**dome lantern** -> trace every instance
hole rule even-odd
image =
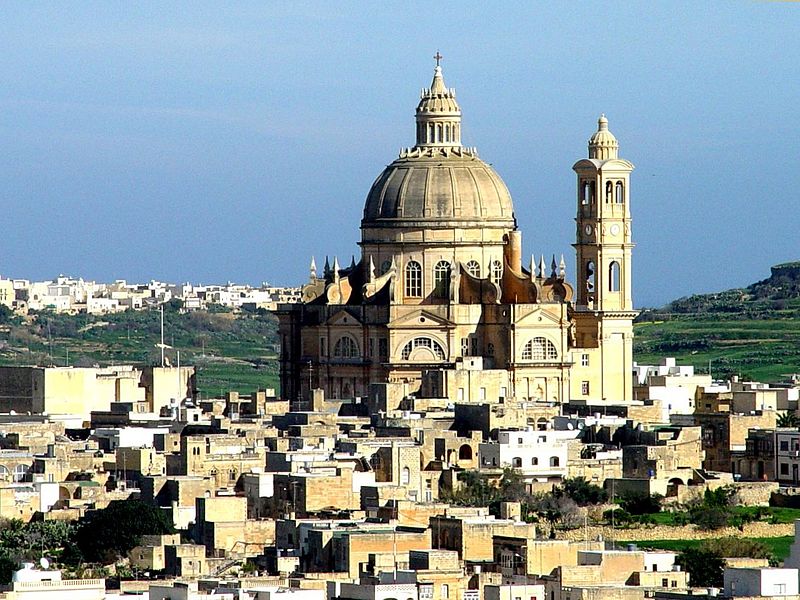
[[[420,96],[420,101],[416,110],[416,124],[417,128],[416,147],[421,148],[461,147],[461,110],[455,98],[455,90],[445,86],[441,67],[439,63],[442,57],[438,52],[434,57],[437,63],[434,72],[434,76],[430,87],[422,90]]]

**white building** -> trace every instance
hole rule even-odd
[[[524,430],[499,430],[497,442],[480,443],[479,448],[479,468],[483,470],[510,467],[518,469],[525,478],[533,478],[543,482],[553,479],[564,478],[567,474],[568,442],[577,438],[579,434],[579,429],[554,430],[550,429],[542,431],[530,427]]]
[[[725,595],[729,597],[775,597],[796,596],[798,592],[798,569],[792,568],[726,568],[724,574],[724,585]]]
[[[651,400],[660,401],[663,409],[662,420],[668,423],[670,414],[692,414],[695,409],[695,398],[698,388],[706,388],[712,385],[712,379],[710,375],[695,374],[693,366],[677,366],[674,358],[664,358],[658,366],[640,365],[634,362],[634,399],[639,400]]]
[[[484,588],[484,600],[545,600],[545,586],[542,584],[508,584],[506,585],[486,585]]]
[[[419,591],[415,572],[409,571],[399,571],[395,572],[382,572],[378,578],[363,578],[357,583],[341,583],[332,581],[328,581],[328,599],[338,598],[342,600],[419,600]]]
[[[4,596],[10,600],[57,600],[65,598],[72,600],[104,600],[106,596],[105,579],[79,579],[63,580],[59,570],[35,570],[32,563],[25,563],[22,568],[14,573],[12,577],[12,590]]]
[[[258,588],[252,588],[248,590],[253,596],[253,600],[326,600],[325,595],[325,591],[321,589],[308,589],[277,587],[264,589]]]

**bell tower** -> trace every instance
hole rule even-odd
[[[577,175],[576,253],[577,257],[576,300],[574,314],[576,347],[597,350],[592,373],[600,377],[592,386],[590,380],[581,379],[582,390],[589,389],[589,399],[613,402],[632,400],[632,356],[633,320],[637,313],[633,308],[631,266],[632,242],[630,206],[630,175],[635,166],[618,156],[619,144],[609,129],[605,114],[598,119],[598,129],[588,142],[588,159],[581,159],[572,167]],[[587,361],[585,352],[581,359]]]

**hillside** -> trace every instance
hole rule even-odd
[[[25,318],[14,316],[7,311],[0,312],[0,365],[61,365],[84,366],[128,363],[157,365],[160,360],[160,312],[152,309],[98,316],[85,314],[73,315],[57,314],[46,311],[34,313]],[[225,310],[180,312],[172,305],[165,310],[165,343],[173,348],[165,350],[167,358],[174,366],[179,350],[181,363],[196,365],[198,386],[203,397],[221,394],[230,389],[248,393],[258,388],[278,386],[276,352],[278,339],[276,318],[265,310],[258,313],[233,313]]]
[[[676,300],[660,309],[643,311],[636,323],[634,350],[636,360],[641,363],[653,362],[664,356],[675,356],[685,364],[693,364],[700,372],[707,372],[710,364],[714,377],[735,374],[762,380],[781,380],[800,372],[800,261],[772,266],[770,277],[746,287],[711,294],[695,295]]]

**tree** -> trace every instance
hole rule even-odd
[[[4,304],[0,304],[0,324],[8,324],[16,321],[15,314],[11,308]]]
[[[123,557],[133,548],[139,544],[142,536],[174,533],[173,524],[164,510],[139,500],[119,500],[110,502],[107,508],[90,513],[79,525],[75,538],[78,549],[87,561],[109,564]]]
[[[184,306],[184,301],[179,298],[173,298],[165,303],[165,310],[176,312],[180,311]]]
[[[486,506],[491,508],[494,513],[498,511],[500,502],[527,502],[530,498],[527,487],[521,474],[513,468],[505,468],[502,476],[497,485],[493,485],[487,477],[475,471],[462,471],[458,476],[460,486],[444,498],[451,503],[467,506]]]
[[[508,467],[504,469],[498,488],[499,494],[499,501],[512,502],[525,502],[529,500],[531,496],[526,485],[522,474],[517,470]]]
[[[725,486],[714,489],[706,489],[701,501],[695,503],[688,509],[690,522],[705,530],[715,530],[727,526],[733,516],[732,502],[735,491],[731,486]]]
[[[779,427],[786,427],[793,428],[800,427],[800,416],[794,412],[787,411],[779,414],[775,424]]]
[[[572,528],[580,525],[581,519],[578,507],[575,501],[567,495],[557,495],[553,493],[546,493],[533,497],[528,509],[532,513],[548,522],[551,528],[551,537],[554,537],[554,531],[556,523],[560,523],[567,528]]]
[[[489,484],[487,478],[476,471],[464,471],[458,474],[458,480],[460,484],[458,488],[444,495],[443,499],[454,504],[465,506],[488,506],[497,499],[497,488]]]
[[[661,504],[664,498],[659,494],[631,493],[623,496],[621,503],[621,507],[631,515],[641,515],[657,513],[661,511]]]
[[[722,587],[724,583],[724,571],[726,562],[717,551],[698,548],[687,548],[678,556],[677,561],[689,575],[690,585],[694,587]]]
[[[562,485],[554,489],[554,495],[559,496],[565,495],[573,500],[577,505],[582,506],[601,504],[607,501],[608,495],[604,489],[594,484],[589,483],[584,477],[576,477],[564,479]]]

